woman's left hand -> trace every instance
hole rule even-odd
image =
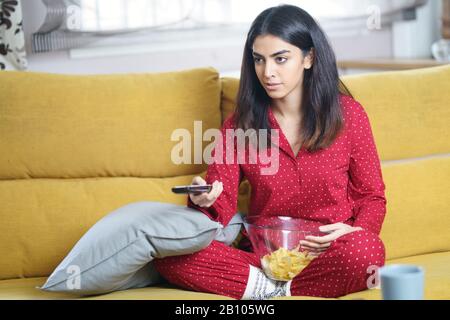
[[[304,240],[300,241],[301,248],[310,252],[311,255],[315,256],[319,255],[328,249],[333,241],[346,234],[361,230],[364,230],[359,227],[353,227],[347,224],[343,223],[335,223],[337,224],[326,225],[319,227],[319,231],[330,234],[321,237],[315,236],[306,236]]]

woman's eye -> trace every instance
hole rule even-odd
[[[286,62],[288,59],[284,57],[277,57],[276,56],[275,61],[280,64]],[[254,57],[253,60],[254,58],[254,63],[257,64],[261,64],[263,61],[263,59],[261,58]]]

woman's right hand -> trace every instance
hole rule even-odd
[[[213,204],[221,194],[223,190],[223,183],[216,180],[212,185],[212,189],[209,193],[205,192],[200,194],[189,194],[191,201],[195,204],[203,208],[208,208],[213,205]],[[207,185],[206,181],[198,176],[193,178],[192,185]]]

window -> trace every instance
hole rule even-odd
[[[281,3],[297,5],[305,9],[321,22],[325,29],[334,30],[341,28],[353,29],[366,28],[366,21],[371,14],[377,14],[384,23],[389,23],[391,18],[403,10],[424,4],[428,0],[320,0],[294,0],[288,1],[262,0],[88,0],[44,0],[49,13],[43,27],[33,37],[33,50],[38,52],[76,47],[100,37],[111,36],[136,32],[151,32],[167,30],[183,30],[220,28],[234,26],[240,26],[244,29],[248,29],[248,25],[253,21],[257,14],[267,8]],[[52,21],[60,19],[60,24]],[[56,26],[52,30],[47,26]],[[65,7],[65,11],[60,8]]]
[[[255,18],[257,14],[267,8],[281,3],[297,5],[303,8],[319,19],[335,18],[349,18],[367,15],[372,7],[377,6],[382,14],[386,14],[408,6],[414,6],[419,2],[415,0],[392,1],[388,0],[300,0],[286,1],[264,0],[138,0],[81,0],[81,29],[85,31],[101,31],[127,29],[135,29],[149,27],[159,27],[186,28],[219,24],[248,24]]]

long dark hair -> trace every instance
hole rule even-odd
[[[302,146],[311,152],[325,148],[332,144],[337,137],[343,127],[343,117],[340,106],[339,93],[352,96],[339,78],[334,52],[325,34],[315,20],[305,11],[298,7],[290,5],[281,5],[264,10],[253,22],[247,36],[242,62],[240,84],[237,99],[237,106],[234,120],[237,128],[248,129],[268,129],[270,140],[270,129],[268,117],[268,109],[272,101],[257,78],[252,51],[253,44],[257,36],[266,35],[273,35],[299,48],[305,57],[313,49],[314,53],[313,66],[304,72],[302,102],[302,119],[300,136],[302,137]]]

